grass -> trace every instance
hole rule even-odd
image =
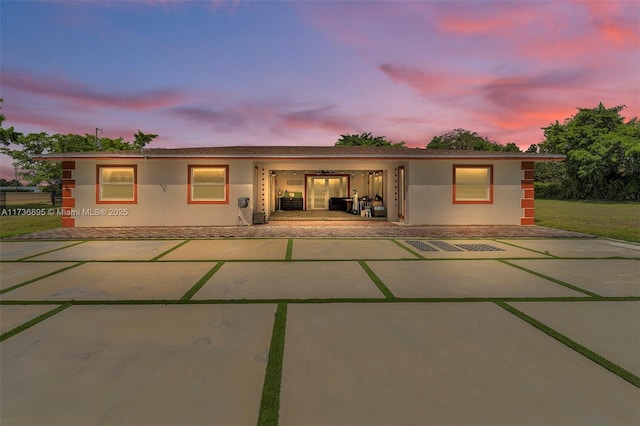
[[[623,240],[634,242],[640,242],[640,203],[625,203],[582,201],[536,200],[535,205],[536,225]]]
[[[40,231],[57,228],[62,226],[62,216],[57,213],[62,210],[59,205],[54,207],[49,203],[38,203],[18,204],[12,205],[8,203],[6,209],[0,210],[0,238],[10,237]],[[25,211],[33,213],[45,213],[42,215],[27,215]]]
[[[287,304],[280,302],[278,306],[274,322],[267,366],[266,369],[258,421],[259,426],[278,425],[279,415],[280,397],[284,351],[286,327],[287,309]]]
[[[640,378],[634,374],[603,357],[571,339],[532,317],[504,302],[496,302],[496,304],[521,319],[584,356],[637,387],[640,388]]]
[[[0,335],[0,342],[1,342],[17,334],[50,317],[66,309],[72,305],[68,303],[57,307],[19,326]]]

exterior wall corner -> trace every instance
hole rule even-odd
[[[534,169],[535,163],[531,161],[521,161],[521,170],[523,174],[521,182],[522,197],[520,203],[520,208],[522,209],[522,213],[520,221],[520,225],[525,226],[530,226],[535,224],[534,196]]]
[[[62,227],[75,227],[75,218],[71,216],[71,208],[76,207],[76,201],[73,192],[76,185],[75,179],[72,178],[76,167],[76,161],[63,161],[62,164],[62,211],[63,215],[62,220]]]

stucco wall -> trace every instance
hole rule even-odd
[[[413,225],[427,224],[432,225],[486,225],[490,224],[513,225],[519,225],[522,214],[520,203],[522,192],[520,185],[522,173],[519,161],[500,160],[496,161],[461,160],[411,161],[407,173],[408,186],[406,223]],[[453,182],[453,164],[484,165],[494,165],[493,188],[494,193],[493,204],[453,204],[452,198]]]
[[[194,160],[157,160],[149,159],[133,161],[128,160],[114,161],[77,161],[73,176],[75,183],[73,194],[75,201],[75,226],[81,227],[102,226],[166,226],[170,225],[189,226],[224,225],[235,225],[238,216],[237,197],[252,197],[253,161],[247,160],[212,161]],[[126,164],[137,164],[137,204],[96,204],[96,168],[97,164],[119,165]],[[206,165],[229,165],[229,204],[187,204],[188,165]],[[251,222],[251,208],[241,210],[247,221]],[[88,210],[96,211],[106,210],[106,214],[92,215],[82,214]]]
[[[236,225],[238,217],[237,197],[252,197],[250,207],[240,211],[246,221],[251,224],[253,210],[270,212],[274,209],[275,189],[270,175],[272,170],[333,170],[385,170],[383,199],[389,221],[398,221],[396,170],[401,164],[405,167],[407,187],[405,223],[412,225],[428,224],[437,225],[468,225],[501,224],[518,225],[524,212],[520,204],[523,192],[520,186],[523,174],[520,160],[413,160],[407,161],[318,159],[314,160],[271,160],[256,162],[252,159],[220,160],[143,159],[125,160],[77,160],[69,178],[74,181],[73,198],[73,222],[77,227],[102,226],[183,226]],[[96,164],[137,165],[137,204],[96,204]],[[229,204],[187,204],[188,165],[229,165]],[[493,165],[493,204],[452,204],[453,164]],[[351,188],[364,185],[364,180],[355,173]],[[96,211],[99,209],[107,214],[87,215],[84,211]],[[258,179],[258,187],[254,192],[253,183],[254,176]],[[304,174],[298,173],[297,178],[304,179]],[[364,189],[357,187],[362,196]],[[112,209],[116,214],[110,215]]]

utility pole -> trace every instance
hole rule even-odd
[[[103,129],[95,127],[95,133],[96,145],[98,149],[101,149],[100,144],[98,137],[98,133],[99,131],[101,135],[103,133]]]
[[[16,194],[18,191],[18,177],[17,166],[17,162],[14,162],[13,165],[14,165],[15,183],[15,188]]]

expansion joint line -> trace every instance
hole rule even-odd
[[[286,329],[287,311],[287,302],[279,302],[276,309],[267,365],[265,374],[258,420],[257,424],[260,426],[277,426],[279,419],[280,398]]]
[[[576,286],[562,281],[527,268],[526,268],[503,259],[496,259],[500,262],[510,266],[521,270],[537,276],[544,279],[555,283],[570,289],[584,294],[591,297],[596,298],[602,298],[602,296],[598,294],[592,292]]]
[[[606,369],[640,389],[640,378],[622,367],[612,362],[582,345],[550,327],[512,306],[502,301],[495,301],[494,303],[541,331]]]
[[[68,303],[57,307],[19,326],[0,335],[0,342],[1,342],[21,332],[58,313],[68,308],[73,305],[70,303]]]
[[[285,256],[285,260],[288,261],[292,260],[293,248],[293,242],[294,242],[293,238],[289,238],[287,242],[286,252]]]
[[[366,263],[366,262],[362,260],[358,262],[363,269],[374,283],[387,299],[395,300],[396,297],[391,291],[384,283]]]
[[[220,261],[199,280],[196,284],[181,297],[180,301],[189,301],[206,283],[224,264],[224,261]]]

